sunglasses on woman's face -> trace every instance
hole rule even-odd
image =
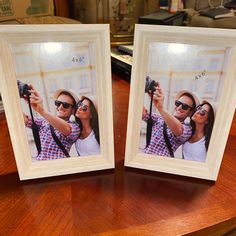
[[[84,104],[81,102],[80,101],[77,105],[77,108],[81,108],[83,112],[86,112],[88,110],[88,106]]]
[[[61,106],[62,105],[64,109],[67,109],[71,107],[73,108],[74,106],[73,105],[66,102],[58,101],[60,100],[55,100],[55,105],[57,108]]]
[[[198,112],[201,116],[205,116],[207,113],[208,115],[208,111],[204,110],[202,106],[198,106],[197,108],[196,106],[196,112]]]
[[[175,102],[175,106],[178,107],[181,105],[182,109],[185,110],[192,109],[192,107],[187,104],[183,103],[180,101],[176,100]]]

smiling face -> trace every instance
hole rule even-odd
[[[177,100],[176,100],[174,113],[174,117],[181,121],[184,121],[187,117],[191,115],[193,104],[194,103],[192,99],[189,97],[185,95],[183,95]]]
[[[211,109],[209,105],[205,104],[203,105],[199,105],[196,109],[196,110],[191,119],[197,124],[202,124],[204,125],[208,123],[208,118],[210,110]]]
[[[85,99],[81,101],[77,104],[77,109],[75,115],[78,118],[82,120],[86,120],[90,119],[92,115],[90,107],[91,105],[89,100]]]
[[[57,107],[56,105],[57,115],[58,117],[64,120],[68,120],[72,114],[74,109],[73,110],[73,105],[74,103],[73,98],[68,95],[64,94],[60,94],[57,99],[58,103]],[[69,104],[69,108],[66,104],[66,109],[65,107],[62,103]]]

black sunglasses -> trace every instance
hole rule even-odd
[[[192,109],[192,107],[187,104],[183,103],[180,101],[176,100],[175,102],[175,106],[178,107],[181,105],[182,109],[185,110]]]
[[[77,106],[77,110],[78,108],[82,108],[82,111],[85,112],[88,110],[88,106],[83,104],[82,102],[78,102]]]
[[[195,110],[197,111],[195,112],[197,112],[202,116],[204,116],[209,113],[205,110],[203,108],[200,104],[199,106],[197,106]]]
[[[70,107],[74,108],[73,107],[75,106],[66,102],[58,101],[60,100],[55,100],[55,105],[56,107],[60,107],[60,105],[62,105],[64,109],[68,109]]]

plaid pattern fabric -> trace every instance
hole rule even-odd
[[[164,156],[169,156],[170,158],[170,154],[166,145],[166,143],[163,134],[163,127],[164,121],[162,117],[156,114],[152,114],[153,121],[153,125],[151,139],[150,143],[148,147],[144,149],[144,153],[149,154]],[[167,125],[167,133],[174,153],[176,151],[179,146],[183,144],[191,137],[192,133],[192,131],[191,126],[183,123],[183,132],[181,136],[175,136],[172,132]],[[147,121],[149,115],[148,115],[142,120]]]
[[[41,142],[41,146],[42,148],[41,152],[37,157],[37,153],[33,154],[33,159],[36,160],[50,160],[54,159],[65,158],[65,156],[63,152],[56,143],[53,138],[51,134],[50,128],[50,124],[45,119],[41,118],[35,118],[35,122],[39,127],[39,133]],[[67,151],[69,152],[73,143],[77,140],[80,132],[80,129],[77,123],[69,121],[68,122],[71,126],[72,130],[71,134],[67,136],[65,136],[55,129],[55,133],[64,146]],[[32,123],[32,119],[28,117],[28,123],[25,125],[29,128],[31,128]]]

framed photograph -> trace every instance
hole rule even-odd
[[[114,168],[114,153],[111,80],[109,25],[84,25],[40,25],[0,26],[0,76],[1,84],[0,89],[19,174],[21,180],[44,177]]]
[[[218,174],[235,109],[236,69],[235,63],[236,59],[236,34],[233,30],[162,26],[136,25],[133,56],[134,60],[132,69],[128,124],[125,158],[125,166],[211,180],[216,180]]]

